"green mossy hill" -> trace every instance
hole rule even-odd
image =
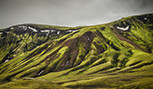
[[[42,79],[36,79],[30,78],[26,78],[24,79],[14,80],[11,82],[1,85],[0,84],[0,89],[68,89],[70,88],[63,87],[57,84],[52,83],[48,81],[46,81]]]
[[[88,88],[92,89],[101,88],[119,88],[123,89],[128,88],[126,89],[133,88],[141,88],[148,89],[153,87],[152,83],[153,73],[153,14],[146,14],[144,15],[134,16],[123,18],[117,21],[112,22],[107,24],[91,26],[86,26],[82,27],[77,30],[67,34],[62,35],[61,37],[57,37],[56,39],[52,39],[48,40],[37,47],[33,49],[27,51],[21,52],[23,54],[17,55],[10,60],[1,63],[0,68],[0,79],[1,83],[9,82],[15,79],[18,79],[26,77],[30,77],[38,79],[44,79],[51,82],[55,83],[71,88],[85,89]],[[5,51],[2,56],[3,58],[4,54],[10,53],[10,51]],[[10,44],[8,49],[14,46]],[[30,45],[26,47],[29,47],[33,44],[28,44]],[[7,38],[2,36],[3,39]],[[67,29],[62,31],[68,31]],[[1,51],[4,51],[5,47],[4,45],[4,49]]]
[[[22,24],[20,25],[12,26],[8,28],[0,30],[0,64],[10,60],[14,58],[18,55],[20,55],[25,52],[30,51],[35,48],[48,41],[59,38],[74,31],[76,31],[82,27],[77,27],[73,28],[69,27],[53,26],[44,25],[32,24]]]

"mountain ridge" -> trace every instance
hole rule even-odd
[[[14,79],[21,79],[25,77],[32,77],[38,79],[43,79],[71,88],[106,88],[115,88],[117,87],[122,88],[126,88],[130,87],[143,88],[152,87],[153,85],[150,84],[152,77],[151,77],[153,73],[151,71],[153,60],[153,14],[145,14],[136,16],[126,17],[114,22],[100,25],[78,27],[74,28],[65,27],[63,28],[54,27],[54,30],[59,29],[54,35],[51,34],[45,35],[49,32],[45,32],[44,36],[40,29],[37,33],[34,29],[26,33],[20,33],[26,35],[23,40],[19,42],[21,45],[31,37],[32,41],[34,39],[33,34],[40,34],[40,39],[42,35],[43,36],[42,43],[36,48],[37,44],[29,50],[24,51],[18,54],[17,51],[12,51],[14,47],[12,49],[6,47],[10,47],[11,43],[13,46],[15,44],[11,41],[6,41],[9,39],[4,39],[5,37],[9,38],[8,34],[15,34],[15,37],[19,38],[21,36],[16,36],[18,29],[14,27],[13,29],[17,30],[16,32],[8,33],[2,33],[1,36],[2,43],[1,50],[1,55],[3,54],[5,57],[1,56],[0,73],[0,80],[3,82],[10,81]],[[145,82],[136,82],[140,80],[133,77],[137,76]],[[2,51],[6,48],[8,50],[8,54]],[[58,31],[64,34],[60,35],[62,36],[57,35]],[[8,46],[3,45],[8,42],[11,42]],[[32,28],[38,27],[40,26],[26,25],[27,26],[33,26]],[[111,78],[115,81],[110,85]],[[39,27],[44,30],[47,27]],[[44,39],[47,36],[51,36],[47,38],[45,42]],[[19,52],[23,50],[19,47]],[[72,31],[66,34],[66,32],[71,30]],[[145,86],[138,86],[142,84]],[[25,31],[24,27],[21,28]],[[120,80],[119,84],[116,83]],[[10,49],[13,53],[10,53]],[[117,76],[120,79],[116,79]],[[31,45],[30,41],[28,44]],[[58,37],[51,38],[55,36]],[[149,78],[151,80],[146,80]],[[106,83],[103,81],[106,80]],[[38,36],[34,38],[38,38]],[[146,76],[146,78],[142,78]],[[10,56],[15,55],[17,56]],[[5,60],[10,59],[7,61]]]

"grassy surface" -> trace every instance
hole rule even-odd
[[[52,38],[52,36],[47,38],[38,34],[33,35],[28,33],[24,34],[18,35],[14,33],[10,33],[5,36],[2,36],[6,34],[1,34],[0,40],[3,41],[0,52],[1,59],[0,70],[0,82],[5,84],[0,85],[6,88],[7,84],[17,84],[19,83],[19,87],[22,87],[19,82],[26,83],[26,81],[33,82],[33,81],[40,82],[39,80],[44,80],[58,84],[65,87],[82,89],[91,88],[89,89],[106,88],[110,88],[128,89],[132,88],[143,89],[149,89],[153,87],[152,81],[153,75],[153,70],[152,72],[153,64],[153,31],[151,27],[153,25],[152,20],[144,21],[144,17],[147,17],[149,19],[153,19],[153,14],[148,15],[136,16],[124,18],[120,20],[110,23],[102,25],[88,26],[72,28],[66,27],[61,27],[42,25],[29,25],[35,28],[44,29],[67,30],[73,29],[74,30],[78,29],[80,30],[67,34],[63,34],[63,35]],[[124,27],[129,26],[129,28],[127,31],[123,31],[117,28],[117,26],[124,28]],[[28,77],[35,78],[34,80],[18,80],[18,79]],[[42,43],[37,47],[37,42],[42,38]],[[16,40],[22,40],[18,43],[12,43]],[[28,45],[26,51],[24,49],[25,44]],[[10,58],[8,62],[4,61],[9,58]],[[15,80],[13,79],[17,79],[15,82],[9,82]],[[35,41],[36,44],[30,44]],[[27,84],[30,88],[32,85]],[[12,41],[8,40],[12,37]],[[9,38],[6,41],[5,37]],[[47,85],[42,87],[49,86]],[[3,44],[7,43],[7,45]],[[143,34],[146,33],[146,35]],[[35,46],[31,47],[33,45]]]
[[[68,89],[68,88],[57,85],[59,84],[54,84],[48,81],[40,79],[39,80],[37,79],[26,79],[24,80],[22,79],[18,80],[15,80],[11,82],[3,84],[4,85],[0,85],[0,89]]]

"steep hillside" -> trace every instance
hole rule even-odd
[[[153,83],[153,14],[146,14],[144,15],[134,16],[123,18],[117,21],[112,22],[107,24],[91,26],[87,26],[75,28],[69,28],[65,27],[61,28],[57,27],[56,30],[50,29],[50,33],[45,30],[39,29],[34,25],[23,25],[26,26],[31,26],[25,31],[29,30],[31,33],[25,32],[24,26],[22,27],[23,33],[21,30],[17,30],[21,27],[16,26],[7,29],[11,29],[9,30],[4,29],[0,39],[1,39],[3,43],[1,43],[1,57],[0,74],[0,78],[1,84],[16,79],[31,77],[37,79],[44,79],[51,82],[55,83],[71,88],[94,88],[132,88],[152,88],[153,86],[152,81]],[[43,40],[37,43],[39,37],[43,37]],[[56,34],[52,34],[52,30],[57,32]],[[60,37],[58,33],[60,31],[61,35]],[[8,35],[7,31],[11,31]],[[47,32],[44,37],[44,32]],[[12,36],[17,38],[10,37]],[[33,44],[30,42],[34,42]],[[34,44],[35,46],[31,46]],[[0,87],[4,85],[2,84]]]
[[[50,40],[56,39],[61,37],[66,34],[70,33],[77,30],[81,28],[81,27],[72,28],[68,27],[52,26],[45,25],[31,24],[22,24],[20,25],[12,26],[8,28],[4,29],[0,29],[0,59],[0,63],[6,62],[19,55],[26,52],[26,51],[30,51],[35,48],[44,43]]]

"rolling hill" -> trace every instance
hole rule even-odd
[[[141,88],[148,89],[153,88],[153,24],[153,14],[143,14],[145,15],[140,15],[122,18],[120,20],[105,24],[91,26],[71,27],[65,27],[44,25],[30,24],[24,24],[8,27],[10,28],[2,29],[0,31],[0,79],[1,83],[0,88],[8,88],[16,85],[20,87],[26,84],[32,89],[31,85],[26,81],[38,83],[35,85],[40,88],[42,87],[38,84],[42,82],[47,85],[41,88],[48,86],[48,89],[53,89],[57,87],[64,88],[90,89],[105,88],[117,88],[124,89],[137,88],[137,89]],[[54,87],[49,86],[50,84],[57,85]],[[22,84],[19,82],[25,82]]]

